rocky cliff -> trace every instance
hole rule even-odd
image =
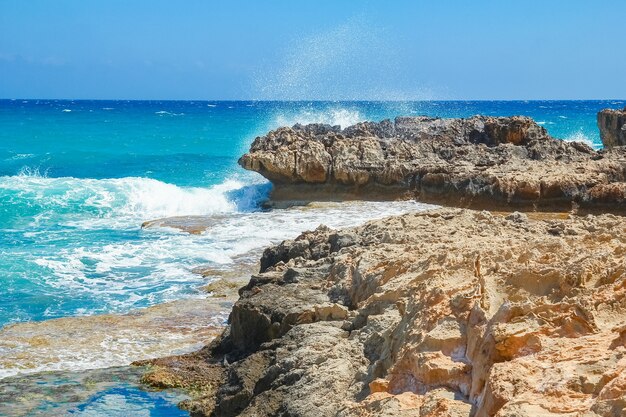
[[[365,122],[344,129],[318,124],[280,128],[254,140],[249,152],[238,161],[244,168],[258,172],[274,183],[273,200],[298,200],[364,198],[372,199],[393,198],[417,198],[423,201],[475,207],[515,206],[533,208],[549,207],[570,208],[572,203],[590,207],[609,205],[614,209],[626,205],[626,148],[596,151],[583,143],[567,142],[551,138],[545,130],[527,117],[503,118],[476,116],[466,119],[444,119],[424,117],[402,117],[377,123]]]
[[[213,344],[197,354],[159,360],[146,381],[158,386],[184,386],[195,390],[196,399],[186,404],[192,415],[235,416],[530,416],[625,416],[626,399],[626,219],[612,215],[578,217],[565,214],[501,214],[461,209],[441,209],[370,222],[361,227],[337,231],[323,227],[265,250],[259,271],[241,291],[230,317],[230,327]]]
[[[626,146],[626,107],[622,110],[606,109],[599,112],[597,116],[598,128],[599,126],[602,141],[605,147],[610,148],[617,146]]]

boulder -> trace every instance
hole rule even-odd
[[[623,110],[605,109],[600,111],[597,116],[597,121],[603,144],[606,148],[611,148],[617,146],[626,146],[626,108],[622,109]]]

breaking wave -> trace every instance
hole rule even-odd
[[[602,147],[602,144],[595,142],[590,138],[581,130],[567,136],[562,140],[569,142],[582,142],[595,149],[598,149]]]
[[[240,181],[232,179],[211,187],[183,187],[148,178],[130,177],[115,179],[85,179],[69,177],[57,178],[49,178],[35,170],[23,169],[20,175],[0,177],[0,217],[9,223],[13,220],[29,217],[41,220],[48,219],[56,221],[70,220],[74,221],[86,216],[90,219],[110,219],[117,222],[132,220],[148,220],[153,218],[186,215],[207,215],[234,212],[240,210],[249,210],[257,206],[258,202],[265,198],[269,185],[263,182],[247,185]]]
[[[291,126],[297,123],[304,125],[314,123],[328,124],[334,126],[338,125],[344,128],[366,120],[365,116],[357,110],[341,108],[334,108],[326,110],[319,110],[307,109],[301,110],[295,113],[279,114],[274,119],[272,128],[276,128],[282,126]]]

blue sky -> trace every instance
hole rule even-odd
[[[563,99],[626,98],[626,54],[623,49],[626,2],[621,0],[585,1],[573,0],[477,1],[332,0],[196,1],[0,0],[0,98],[185,99],[371,99],[394,100],[417,99]]]

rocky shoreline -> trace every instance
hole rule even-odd
[[[194,416],[590,416],[623,416],[626,408],[626,219],[618,214],[625,208],[626,147],[609,146],[598,152],[583,144],[558,141],[527,117],[497,118],[479,116],[468,119],[397,118],[394,122],[363,123],[344,129],[321,125],[284,127],[257,139],[239,163],[266,176],[274,183],[273,202],[305,202],[314,199],[370,198],[375,199],[416,198],[472,208],[491,205],[492,212],[460,208],[444,208],[386,218],[348,229],[332,230],[324,226],[265,250],[258,271],[240,291],[223,334],[197,353],[136,363],[152,367],[142,381],[158,388],[185,388],[193,399],[180,404]],[[610,212],[614,214],[581,215],[581,208]],[[560,212],[512,211],[519,208]]]

